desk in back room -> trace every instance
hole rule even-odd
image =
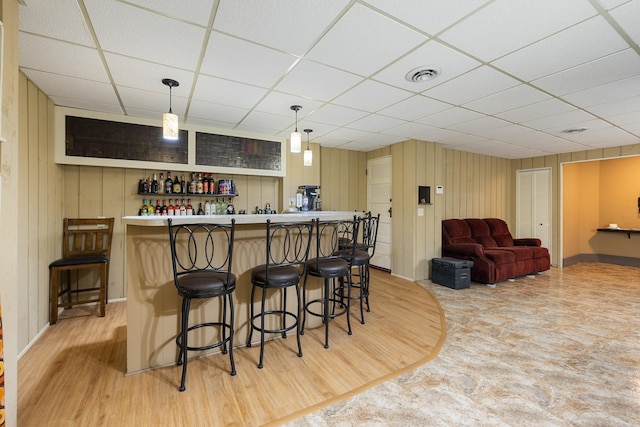
[[[148,217],[128,216],[123,218],[125,238],[124,263],[127,298],[127,375],[152,368],[175,364],[177,352],[175,338],[179,330],[181,300],[174,285],[167,222],[166,217]],[[235,313],[235,327],[234,346],[245,346],[248,335],[249,308],[251,289],[251,268],[265,262],[266,219],[273,222],[310,221],[315,218],[323,220],[352,219],[356,213],[352,212],[323,211],[292,214],[260,215],[223,215],[172,217],[175,223],[186,222],[229,223],[233,217],[236,221],[233,261],[233,271],[237,278],[237,287],[234,295]],[[214,299],[193,307],[191,319],[204,319],[217,318],[218,302]],[[322,282],[312,277],[308,278],[318,282],[318,293]]]

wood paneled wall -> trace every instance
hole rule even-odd
[[[392,156],[393,178],[392,259],[393,273],[411,279],[420,280],[430,278],[430,259],[441,256],[441,221],[448,218],[499,217],[510,223],[511,188],[514,181],[510,160],[446,149],[439,144],[412,140],[392,145],[390,151]],[[432,205],[418,205],[418,186],[431,186]],[[435,195],[435,185],[443,185],[444,191],[442,195]]]

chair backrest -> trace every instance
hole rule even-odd
[[[316,259],[339,258],[347,258],[352,257],[357,248],[356,244],[358,233],[359,221],[357,219],[345,220],[338,220],[322,221],[318,219],[316,222],[316,251],[315,255]]]
[[[106,254],[108,258],[110,254],[113,234],[114,218],[65,218],[63,221],[63,254],[64,258],[77,256],[99,254]]]
[[[231,276],[235,223],[233,218],[230,224],[193,223],[183,223],[173,224],[170,217],[168,223],[172,261],[175,283],[178,284],[178,277],[188,273],[201,271],[226,273],[228,280]]]
[[[269,270],[276,267],[289,266],[297,266],[301,268],[301,274],[304,274],[304,270],[308,259],[311,245],[313,229],[316,221],[304,222],[273,223],[268,218],[266,233],[266,261],[267,269],[266,273],[267,281],[269,280]]]
[[[375,254],[375,250],[377,239],[378,228],[380,219],[380,213],[376,216],[372,216],[370,211],[361,219],[362,235],[362,247],[366,248],[371,258]]]

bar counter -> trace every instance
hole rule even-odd
[[[175,364],[177,353],[175,338],[179,330],[181,300],[174,285],[167,225],[167,217],[126,216],[122,218],[125,236],[124,260],[125,282],[127,293],[127,375],[157,367]],[[236,220],[233,262],[232,270],[237,278],[237,287],[234,294],[235,318],[234,347],[245,346],[249,330],[249,307],[251,291],[251,269],[265,262],[266,251],[265,244],[267,219],[276,222],[309,221],[315,218],[325,220],[352,219],[356,213],[340,211],[313,211],[287,214],[182,216],[171,216],[173,223],[187,223],[192,222],[229,224],[232,218]],[[194,322],[218,318],[218,299],[212,299],[201,304],[197,303],[191,307],[191,318]],[[309,277],[309,283],[315,292],[319,292],[321,285],[320,279]],[[280,300],[276,297],[268,299],[270,303],[278,304]],[[291,297],[288,302],[293,304],[295,298]],[[190,352],[191,357],[198,355]]]

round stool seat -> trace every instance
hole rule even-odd
[[[299,282],[301,275],[299,269],[293,266],[282,266],[269,269],[269,280],[267,284],[267,265],[263,264],[253,268],[251,278],[253,284],[260,287],[273,288],[281,288],[295,285]]]
[[[324,258],[322,259],[310,259],[307,264],[308,273],[316,276],[331,277],[343,277],[348,269],[348,265],[347,261],[341,258]]]
[[[365,265],[369,263],[370,257],[369,253],[367,251],[357,250],[354,252],[350,249],[341,250],[336,252],[335,254],[342,257],[351,258],[352,264],[357,266],[360,265]]]
[[[235,289],[236,283],[235,275],[230,275],[229,280],[227,284],[228,275],[223,272],[197,271],[196,272],[186,273],[178,278],[178,283],[180,287],[179,292],[180,296],[186,296],[198,298],[206,298],[215,297],[227,294]]]

